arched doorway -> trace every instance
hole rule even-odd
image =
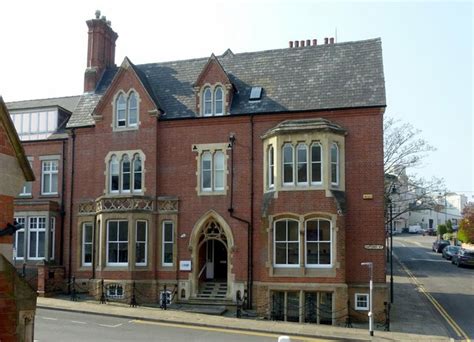
[[[189,245],[189,249],[191,252],[192,262],[194,266],[190,275],[191,291],[191,296],[195,297],[199,294],[202,294],[202,290],[210,283],[214,283],[225,284],[225,298],[230,299],[234,290],[234,285],[235,277],[232,271],[232,256],[234,249],[234,242],[232,232],[226,221],[217,213],[213,210],[210,210],[197,221],[190,236]]]
[[[218,223],[214,220],[209,220],[203,228],[199,238],[198,250],[199,256],[199,262],[198,267],[200,271],[199,277],[199,281],[219,282],[223,282],[227,283],[228,263],[227,240],[225,233]]]

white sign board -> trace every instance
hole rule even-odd
[[[372,245],[366,244],[368,245],[364,245],[364,248],[368,250],[380,250],[384,249],[384,246],[382,245],[378,245],[374,244]]]
[[[182,260],[180,261],[180,265],[179,267],[180,271],[191,271],[191,260]]]

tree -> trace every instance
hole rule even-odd
[[[385,203],[391,203],[394,209],[393,212],[392,220],[397,218],[410,211],[433,209],[437,204],[434,198],[434,194],[441,192],[445,192],[443,180],[438,178],[427,179],[419,177],[415,174],[407,174],[407,170],[421,165],[423,160],[429,152],[435,151],[435,148],[429,144],[426,140],[420,137],[421,131],[414,128],[410,123],[405,123],[388,116],[384,116],[384,163],[385,185]],[[386,223],[390,223],[390,218],[386,215]]]
[[[468,243],[474,243],[474,203],[470,202],[466,206],[463,210],[463,218],[460,223],[458,233],[457,238],[463,242]]]
[[[451,220],[447,220],[446,225],[447,233],[453,233],[453,229]]]
[[[443,235],[447,233],[447,228],[445,224],[438,224],[437,228],[437,232],[441,239],[443,236]]]

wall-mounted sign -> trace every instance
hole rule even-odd
[[[380,250],[384,249],[384,246],[382,245],[370,244],[366,244],[368,245],[364,245],[364,248],[368,250]]]
[[[373,194],[363,194],[363,199],[366,200],[372,200],[373,198]]]
[[[181,260],[180,263],[179,267],[180,271],[191,271],[191,260]]]

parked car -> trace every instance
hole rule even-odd
[[[408,232],[414,234],[420,233],[422,230],[420,226],[418,225],[412,225],[414,226],[409,226],[409,228]]]
[[[474,266],[474,250],[469,250],[461,248],[457,254],[453,255],[452,259],[452,263],[460,267],[465,265]]]
[[[433,242],[432,249],[433,251],[439,253],[443,252],[442,251],[445,247],[450,245],[450,242],[447,240],[436,240]]]
[[[454,255],[458,253],[461,248],[460,246],[446,246],[442,251],[442,257],[448,260],[451,260]]]
[[[426,231],[426,233],[430,236],[436,236],[436,230],[433,228],[428,228]]]

